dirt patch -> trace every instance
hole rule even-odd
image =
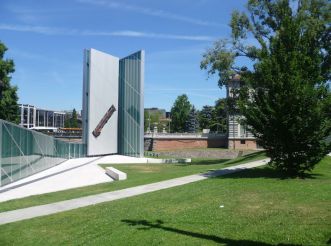
[[[130,167],[138,172],[143,173],[150,173],[159,172],[161,171],[161,167],[160,167],[156,165],[149,165],[151,166],[143,165],[132,165],[132,167]]]
[[[161,156],[175,158],[204,158],[223,159],[233,159],[237,157],[238,157],[239,152],[238,150],[212,149],[181,149],[183,150],[163,151],[159,151],[153,152]],[[242,155],[250,154],[251,153],[256,152],[254,151],[243,151]]]

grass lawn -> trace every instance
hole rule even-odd
[[[50,203],[70,199],[106,192],[117,190],[160,181],[203,172],[214,169],[220,169],[227,166],[239,164],[241,163],[265,158],[264,152],[258,152],[231,160],[211,159],[193,159],[191,164],[131,164],[125,165],[121,164],[115,165],[111,165],[127,173],[128,179],[124,181],[119,181],[78,188],[62,191],[27,197],[27,198],[18,199],[0,203],[0,212]],[[109,166],[109,164],[104,164],[103,167]]]
[[[310,177],[305,179],[284,179],[275,171],[267,167],[258,168],[189,184],[182,186],[106,203],[48,216],[0,226],[0,245],[66,245],[70,244],[79,245],[214,245],[218,244],[225,245],[326,245],[331,236],[331,157],[325,157],[316,167]]]

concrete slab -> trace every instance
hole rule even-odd
[[[50,204],[21,209],[0,213],[0,224],[4,224],[28,219],[36,217],[48,215],[83,207],[125,198],[160,190],[178,186],[202,180],[212,177],[219,176],[252,168],[264,165],[270,160],[265,158],[264,160],[256,161],[231,167],[216,171],[210,172],[203,174],[192,175],[160,182],[144,185],[134,187],[116,191],[103,193],[95,195],[63,201]]]
[[[80,158],[68,160],[56,166],[2,187],[0,187],[0,202],[41,194],[59,191],[102,183],[113,181],[98,164],[105,163],[109,163],[113,164],[116,163],[120,164],[129,163],[147,163],[147,158],[139,158],[117,155],[109,155],[111,156]]]
[[[127,174],[113,167],[106,167],[106,174],[110,176],[112,179],[117,180],[126,180],[127,178]]]

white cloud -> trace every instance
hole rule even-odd
[[[227,25],[220,24],[215,22],[207,21],[176,14],[161,10],[143,7],[142,7],[135,5],[131,5],[114,1],[96,0],[76,0],[77,2],[91,4],[110,8],[115,9],[119,9],[123,10],[130,11],[146,15],[167,19],[184,22],[202,26],[225,26]]]
[[[42,34],[49,35],[71,35],[78,34],[78,31],[76,30],[64,29],[51,27],[41,26],[26,25],[0,24],[0,30],[4,30],[22,32],[29,32]]]
[[[161,33],[145,32],[141,32],[126,30],[122,31],[108,32],[86,31],[85,31],[81,33],[82,35],[101,36],[112,36],[133,37],[149,38],[170,39],[183,40],[200,41],[210,41],[215,40],[215,38],[210,36],[192,35],[181,35],[169,34]]]
[[[182,40],[201,41],[211,41],[216,39],[210,36],[194,35],[183,35],[160,33],[146,32],[142,32],[127,30],[109,32],[105,31],[93,31],[87,30],[67,29],[52,27],[41,26],[23,25],[0,24],[0,30],[4,30],[22,32],[29,32],[47,35],[70,35],[93,36],[115,36],[124,37],[147,38],[170,39]]]

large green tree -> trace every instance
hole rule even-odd
[[[13,60],[4,58],[5,52],[7,51],[7,47],[0,41],[0,119],[6,120],[15,123],[19,123],[19,111],[17,91],[17,87],[11,85],[10,81],[11,79],[10,74],[15,71],[14,64]]]
[[[213,130],[216,131],[224,133],[227,131],[227,116],[226,99],[224,98],[220,99],[218,99],[215,103],[214,117],[216,122],[212,127]]]
[[[194,108],[196,107],[192,106],[185,124],[185,132],[194,133],[196,133],[199,129],[199,125],[198,114],[199,112]]]
[[[242,87],[237,91],[239,108],[243,116],[244,123],[251,127],[252,132],[271,158],[270,164],[290,175],[300,175],[312,169],[331,148],[330,144],[325,141],[331,130],[330,116],[328,112],[331,106],[330,94],[327,83],[330,79],[330,60],[331,39],[330,35],[331,7],[327,0],[301,0],[297,1],[283,0],[248,0],[247,12],[240,13],[237,11],[233,12],[231,21],[232,35],[230,40],[223,40],[216,42],[214,46],[205,53],[200,67],[208,70],[210,74],[219,73],[219,86],[227,85],[234,74],[239,73],[241,77]],[[252,61],[253,66],[238,66],[243,63],[242,56]]]
[[[75,107],[72,112],[71,123],[71,127],[76,128],[78,127],[78,118],[77,113]]]
[[[199,112],[198,117],[199,121],[199,125],[201,129],[210,129],[211,125],[212,125],[216,123],[214,119],[215,114],[215,110],[214,107],[207,105],[206,105],[202,107],[202,108]]]
[[[185,132],[186,126],[186,122],[188,118],[188,116],[192,106],[191,105],[186,94],[185,94],[178,96],[173,105],[171,109],[171,127],[173,132]]]
[[[227,128],[227,121],[226,104],[226,100],[227,99],[223,98],[217,100],[214,107],[212,106],[205,105],[199,112],[198,117],[199,121],[200,129],[210,129],[211,131],[220,132],[226,132]]]
[[[64,127],[67,128],[78,128],[79,124],[78,126],[78,118],[77,113],[75,107],[72,112],[73,113],[68,113],[66,116],[65,122],[64,123]]]

